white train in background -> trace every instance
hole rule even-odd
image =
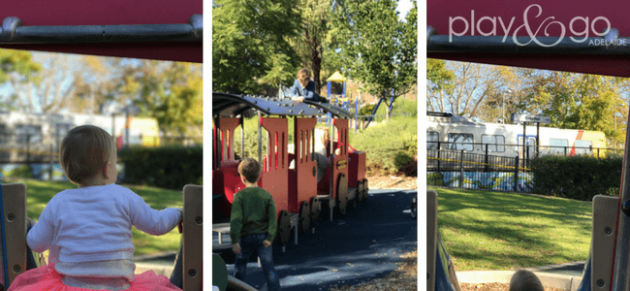
[[[80,125],[94,125],[102,128],[116,138],[119,144],[128,142],[129,145],[160,146],[158,121],[154,118],[131,117],[128,119],[123,115],[73,114],[33,114],[9,111],[0,111],[0,150],[4,160],[22,160],[28,143],[28,150],[33,153],[49,153],[52,147],[57,153],[59,144],[69,130]],[[128,130],[126,124],[129,123]]]
[[[527,155],[531,157],[535,157],[537,138],[537,129],[535,125],[526,125],[526,147],[529,153],[523,151],[523,126],[515,124],[503,124],[475,122],[466,118],[448,113],[434,112],[427,112],[426,132],[427,136],[427,150],[436,150],[440,144],[440,149],[461,150],[478,154],[486,154],[486,146],[489,155],[511,157]],[[606,138],[603,132],[595,131],[552,128],[540,126],[539,131],[539,148],[541,156],[546,155],[596,155],[605,156]]]

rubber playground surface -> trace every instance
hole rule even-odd
[[[283,290],[292,291],[326,290],[334,286],[353,285],[384,276],[397,269],[396,263],[401,261],[400,255],[417,247],[417,220],[410,215],[410,204],[417,191],[379,190],[370,190],[368,200],[356,208],[349,207],[345,217],[336,217],[331,223],[328,219],[320,221],[315,233],[299,234],[297,247],[292,237],[283,254],[281,247],[274,246],[274,260]],[[266,290],[266,282],[262,274],[262,269],[257,266],[257,257],[253,256],[248,264],[246,282],[257,289]],[[228,264],[228,274],[234,275],[234,255],[231,250],[226,249],[221,251],[215,250]],[[213,234],[213,244],[218,244],[217,234]],[[229,243],[229,238],[224,235],[224,243]],[[328,209],[322,209],[323,213],[327,214]]]

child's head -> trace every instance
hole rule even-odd
[[[544,287],[539,279],[533,272],[525,270],[518,270],[513,276],[511,280],[510,285],[509,291],[544,291]]]
[[[60,149],[60,162],[63,169],[69,180],[76,184],[85,185],[97,178],[106,171],[108,176],[105,182],[108,184],[114,183],[116,174],[115,169],[116,149],[114,141],[111,135],[102,129],[98,127],[90,125],[85,125],[76,127],[69,131],[62,141]]]
[[[303,87],[306,87],[311,78],[311,74],[309,69],[305,68],[301,69],[300,69],[298,73],[298,80]]]
[[[329,129],[326,127],[317,127],[315,130],[315,138],[316,142],[327,146],[330,141],[329,133]]]
[[[261,171],[261,167],[259,163],[254,159],[250,158],[246,158],[241,161],[238,167],[238,171],[241,178],[250,183],[256,183],[260,177]]]

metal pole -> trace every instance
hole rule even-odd
[[[30,165],[30,133],[28,133],[27,136],[27,164]]]
[[[523,122],[523,145],[522,152],[523,150],[522,157],[524,159],[525,159],[526,141],[526,122]]]
[[[241,115],[241,159],[242,161],[245,157],[244,156],[244,148],[245,150],[244,141],[244,118],[242,114]]]
[[[519,159],[518,154],[515,158],[515,165],[514,178],[514,182],[513,191],[515,192],[517,191],[518,179],[519,163]]]
[[[536,156],[537,158],[540,157],[540,122],[536,122]]]
[[[464,184],[464,161],[464,150],[461,150],[460,159],[460,183],[459,187],[463,189]]]
[[[262,166],[262,114],[259,110],[258,112],[258,116],[259,120],[258,125],[258,160],[260,162]]]

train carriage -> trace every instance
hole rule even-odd
[[[523,152],[523,126],[514,124],[503,124],[479,122],[475,122],[470,119],[448,113],[428,112],[426,125],[427,145],[428,150],[444,149],[455,150],[463,150],[470,153],[509,157],[533,158],[538,150],[541,156],[548,155],[565,155],[569,156],[582,155],[595,155],[603,158],[606,153],[606,137],[603,132],[597,131],[570,129],[565,129],[546,127],[526,126],[525,133],[526,139],[525,144],[526,148]]]

